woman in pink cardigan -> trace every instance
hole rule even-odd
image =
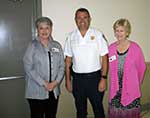
[[[116,42],[112,43],[109,47],[109,57],[110,77],[109,98],[109,106],[108,117],[111,118],[140,118],[140,100],[141,94],[140,87],[144,78],[144,74],[146,67],[143,54],[141,49],[138,44],[128,39],[131,32],[131,26],[128,20],[126,19],[120,19],[115,22],[113,27],[115,36],[117,40]]]

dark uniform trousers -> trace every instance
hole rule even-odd
[[[98,84],[101,78],[101,74],[100,70],[95,72],[89,73],[77,73],[73,72],[72,77],[73,75],[73,95],[75,99],[75,104],[77,112],[77,118],[87,118],[87,99],[89,99],[90,103],[91,103],[94,114],[94,118],[103,118],[105,117],[104,112],[104,110],[102,102],[104,94],[104,92],[99,92],[98,89]]]

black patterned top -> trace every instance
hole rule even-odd
[[[117,108],[126,109],[130,109],[134,107],[139,107],[140,105],[140,99],[139,98],[134,100],[133,102],[126,106],[123,106],[120,101],[121,101],[122,88],[123,72],[124,63],[128,50],[127,50],[123,53],[119,53],[117,50],[118,58],[118,73],[119,85],[119,89],[117,93],[111,101],[111,103],[110,104],[115,107]]]

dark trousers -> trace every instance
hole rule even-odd
[[[94,118],[103,118],[105,117],[104,112],[104,110],[102,102],[104,94],[104,92],[99,92],[98,89],[98,84],[101,78],[100,70],[96,72],[86,74],[82,74],[76,73],[73,72],[73,95],[75,99],[75,103],[77,112],[77,118],[87,118],[87,98],[88,98],[92,106],[92,107],[94,114]]]
[[[30,107],[31,117],[32,118],[56,118],[56,115],[58,103],[58,99],[59,98],[55,99],[54,94],[55,93],[51,92],[49,94],[49,99],[42,100],[36,99],[27,99]]]

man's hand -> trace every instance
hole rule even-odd
[[[101,79],[98,86],[98,90],[101,92],[105,91],[107,86],[107,80],[102,78]]]

